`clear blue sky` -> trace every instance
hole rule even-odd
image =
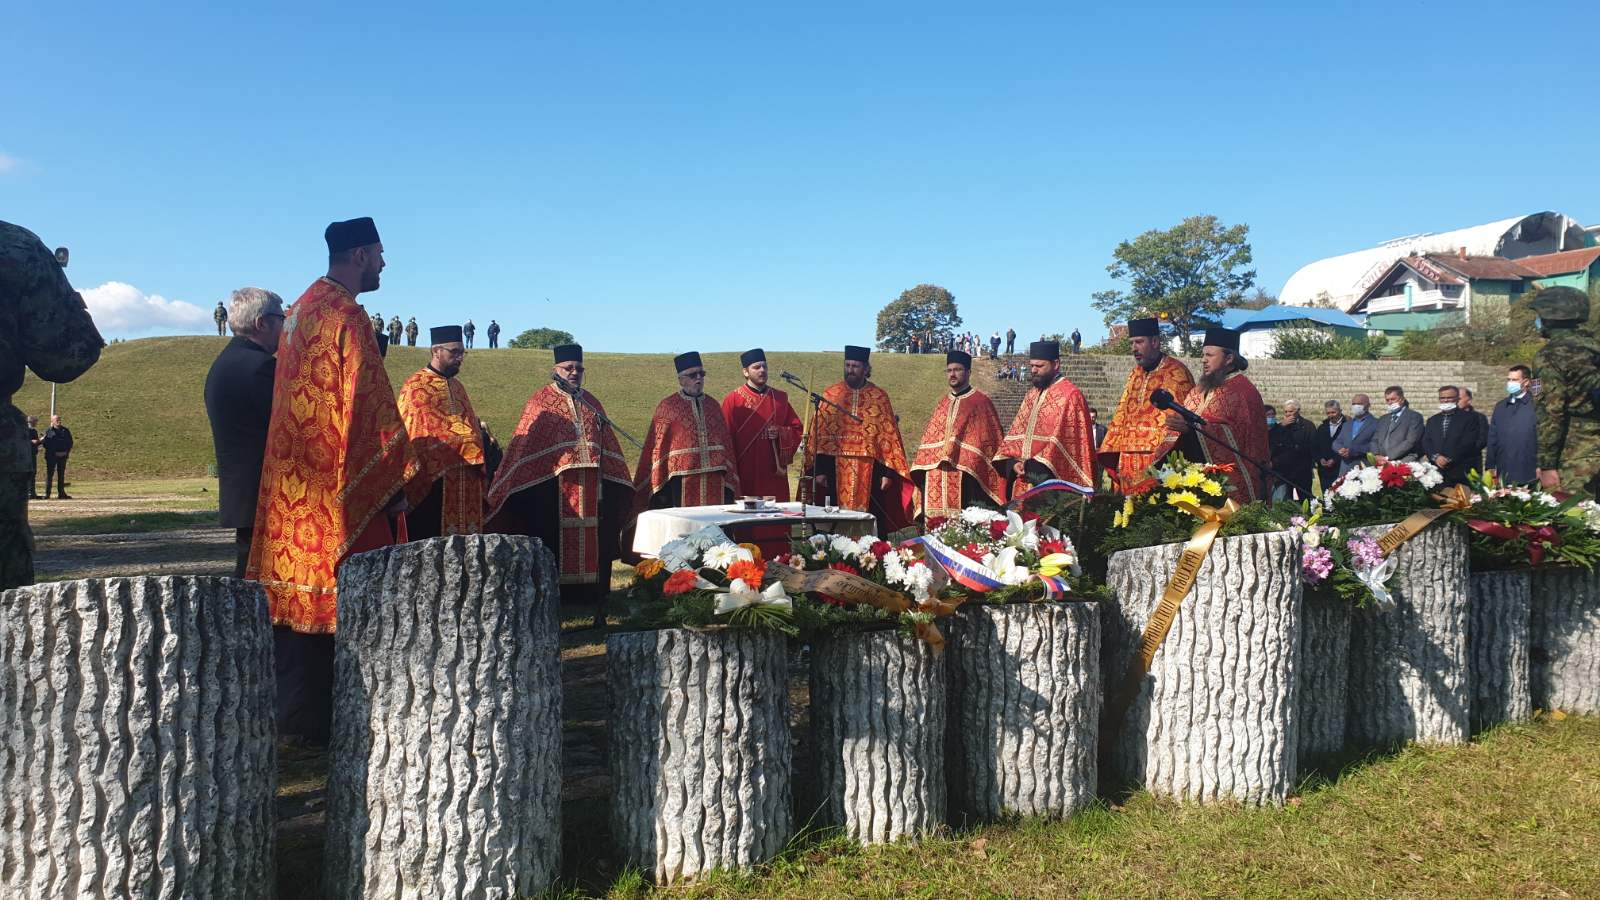
[[[1265,4],[1251,12],[1207,4],[1016,5],[679,3],[439,4],[448,14],[353,3],[235,9],[233,4],[11,5],[0,41],[0,215],[74,251],[68,275],[83,290],[119,281],[129,322],[160,297],[209,309],[233,288],[253,283],[294,299],[326,266],[321,231],[330,219],[375,216],[390,262],[380,292],[362,297],[367,308],[431,323],[498,318],[509,335],[536,324],[568,329],[594,350],[824,349],[873,339],[876,310],[919,281],[949,287],[971,329],[1104,333],[1089,294],[1112,285],[1104,270],[1116,242],[1201,212],[1250,225],[1260,285],[1275,293],[1299,264],[1403,234],[1456,228],[1546,209],[1600,222],[1593,52],[1600,4],[1533,13],[1500,3]],[[105,329],[118,337],[173,331],[130,326]]]

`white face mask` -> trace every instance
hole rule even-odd
[[[1359,417],[1365,414],[1368,408],[1363,404],[1352,404],[1351,409],[1352,415]]]
[[[1392,402],[1387,404],[1388,411],[1392,413],[1402,409],[1402,404],[1397,402]]]
[[[1522,383],[1519,381],[1506,381],[1506,391],[1508,395],[1516,395],[1522,392]]]
[[[1453,402],[1439,402],[1439,411],[1444,412],[1452,411],[1457,408],[1457,404]]]

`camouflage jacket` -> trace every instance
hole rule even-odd
[[[79,294],[72,288],[55,257],[31,231],[0,220],[0,415],[9,411],[11,397],[22,384],[25,366],[42,379],[60,383],[77,378],[97,361],[104,343]],[[31,468],[32,448],[14,435],[0,447],[0,472],[27,472]]]
[[[1541,469],[1561,469],[1563,487],[1570,490],[1582,486],[1600,470],[1600,411],[1595,404],[1595,392],[1600,390],[1600,341],[1585,331],[1573,329],[1559,331],[1537,355],[1535,375],[1539,383],[1535,403],[1537,414],[1537,464]]]

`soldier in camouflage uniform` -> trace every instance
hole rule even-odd
[[[1596,495],[1600,485],[1600,411],[1595,402],[1600,399],[1600,341],[1585,327],[1589,314],[1589,297],[1583,292],[1567,286],[1543,289],[1528,304],[1539,317],[1540,332],[1550,340],[1540,351],[1534,365],[1538,388],[1535,401],[1537,417],[1537,462],[1541,484],[1547,488]]]
[[[407,346],[416,346],[417,339],[419,331],[419,327],[414,317],[410,318],[405,327],[405,333],[407,341]]]
[[[400,346],[402,338],[403,328],[401,321],[397,316],[393,316],[388,325],[388,330],[391,346]]]
[[[213,315],[219,337],[225,335],[225,325],[227,318],[227,311],[223,303],[219,301]]]
[[[386,334],[385,322],[380,313],[374,313],[372,317],[372,322],[375,333]]]
[[[32,481],[33,449],[27,437],[27,424],[21,411],[10,400],[23,381],[24,365],[42,379],[60,383],[77,378],[97,361],[104,344],[80,296],[71,286],[54,256],[32,232],[0,220],[0,590],[33,583],[32,536],[27,523],[27,503]]]

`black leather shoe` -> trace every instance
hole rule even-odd
[[[62,493],[58,495],[58,499],[66,500],[69,499],[74,499],[69,495],[64,494],[66,493]]]

